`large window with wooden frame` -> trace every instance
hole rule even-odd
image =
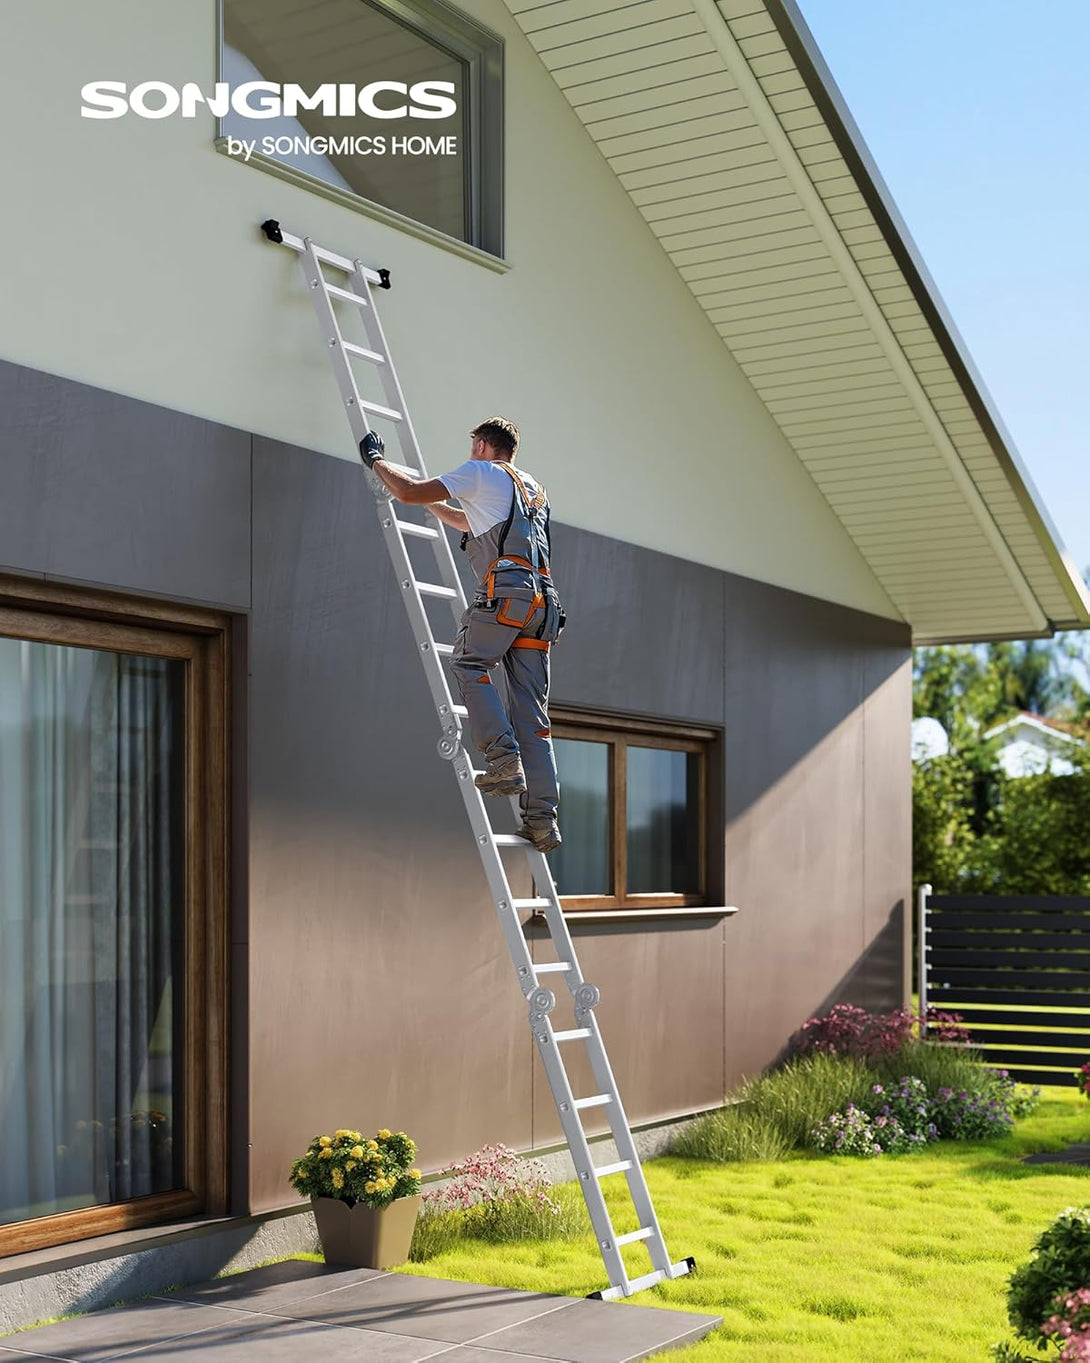
[[[564,908],[570,909],[684,907],[708,904],[717,882],[709,858],[717,733],[710,729],[552,709],[552,729],[561,789],[559,818],[563,845],[550,855],[550,864]]]
[[[226,622],[221,616],[0,581],[0,1149],[0,1254],[9,1254],[226,1207]]]

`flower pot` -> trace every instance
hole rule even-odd
[[[421,1203],[421,1196],[398,1198],[383,1209],[377,1210],[360,1203],[350,1206],[339,1199],[312,1196],[311,1200],[326,1263],[343,1266],[383,1269],[405,1262],[408,1258],[413,1231]]]

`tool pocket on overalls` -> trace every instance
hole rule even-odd
[[[539,637],[547,643],[556,643],[566,623],[566,617],[557,597],[550,592],[545,595],[545,617],[542,629]]]
[[[538,598],[533,598],[529,600],[507,597],[499,598],[499,605],[496,616],[496,622],[522,629],[529,623],[540,602]]]

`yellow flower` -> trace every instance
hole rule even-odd
[[[344,1177],[342,1172],[339,1168],[334,1167],[331,1172],[332,1183],[335,1189],[340,1190],[344,1184]]]
[[[379,1140],[389,1139],[392,1134],[389,1129],[382,1128],[377,1134]]]
[[[365,1185],[365,1191],[370,1194],[373,1194],[376,1190],[376,1185],[373,1181],[368,1181]]]
[[[418,1179],[422,1177],[421,1171],[417,1168],[413,1168],[408,1171],[408,1177]]]
[[[370,1139],[367,1143],[368,1147],[371,1151],[378,1151],[378,1144],[374,1139]]]
[[[361,1160],[364,1154],[362,1146],[357,1144],[351,1149],[350,1154],[354,1160]]]
[[[342,1129],[335,1132],[335,1137],[338,1139],[346,1137],[351,1136],[352,1133],[347,1130]]]
[[[320,1159],[331,1159],[333,1156],[333,1152],[331,1148],[326,1148],[320,1151],[319,1156]]]
[[[348,1160],[345,1166],[346,1172],[352,1172],[357,1166],[357,1161],[353,1160]]]
[[[353,1131],[349,1133],[349,1134],[354,1141],[359,1142],[362,1138],[361,1132],[357,1131]]]
[[[322,1147],[328,1147],[332,1145],[332,1141],[330,1137],[326,1135],[324,1135],[319,1138],[319,1145]]]

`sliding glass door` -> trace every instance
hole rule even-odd
[[[209,752],[203,639],[109,625],[100,631],[121,647],[92,647],[93,622],[71,622],[80,644],[0,633],[0,1151],[0,1251],[43,1242],[42,1234],[11,1240],[16,1227],[46,1227],[44,1243],[80,1235],[80,1213],[99,1208],[82,1233],[163,1217],[198,1206],[205,1155],[200,1102],[194,1111],[186,1088],[200,1067],[205,1018],[193,1016],[211,982],[203,976],[208,842],[195,808],[208,777],[195,759]],[[0,611],[0,627],[62,637],[70,631],[56,619]],[[143,1215],[104,1221],[100,1211],[143,1200]],[[133,651],[141,643],[162,653]]]

